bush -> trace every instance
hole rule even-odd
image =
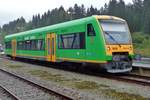
[[[146,56],[150,57],[150,35],[145,34],[140,32],[135,32],[137,33],[132,33],[132,37],[134,48],[135,53],[140,54],[143,56]]]

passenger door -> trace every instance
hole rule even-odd
[[[46,44],[47,44],[46,48],[47,46],[47,61],[55,62],[56,60],[56,44],[55,37],[56,39],[55,33],[49,33],[51,34],[47,34],[46,42],[47,40]]]
[[[15,57],[16,57],[16,39],[14,39],[11,41],[12,49],[12,56]]]

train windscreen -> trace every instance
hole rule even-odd
[[[100,23],[102,27],[103,31],[106,41],[107,44],[129,44],[131,42],[130,33],[127,25],[125,21],[115,20],[99,20]]]

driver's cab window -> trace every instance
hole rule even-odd
[[[95,36],[96,35],[94,29],[94,28],[92,24],[87,24],[87,32],[88,36]]]

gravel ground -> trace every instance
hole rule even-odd
[[[41,90],[28,84],[28,83],[22,81],[17,78],[15,78],[5,73],[1,72],[0,73],[0,81],[1,79],[0,84],[2,85],[6,88],[10,90],[12,92],[22,100],[40,100],[44,99],[49,100],[47,99],[54,100],[59,100],[58,98],[45,92],[44,92]]]
[[[73,96],[76,98],[86,100],[127,100],[125,99],[132,100],[150,100],[150,87],[146,86],[144,86],[122,82],[107,79],[94,76],[86,75],[78,73],[61,70],[47,67],[35,65],[28,64],[19,62],[9,61],[5,59],[0,59],[0,62],[1,68],[5,69],[20,75],[29,79],[33,80],[42,85],[52,88],[57,91],[65,93],[67,95]],[[42,75],[40,72],[41,71],[45,73],[50,73],[47,75],[59,76],[56,80],[50,77],[42,77]],[[36,74],[36,73],[33,72],[39,72],[41,75],[41,76]],[[92,85],[91,86],[91,87],[88,86]],[[81,83],[83,84],[78,84]],[[87,86],[85,85],[88,84]],[[87,87],[82,87],[85,86]]]

